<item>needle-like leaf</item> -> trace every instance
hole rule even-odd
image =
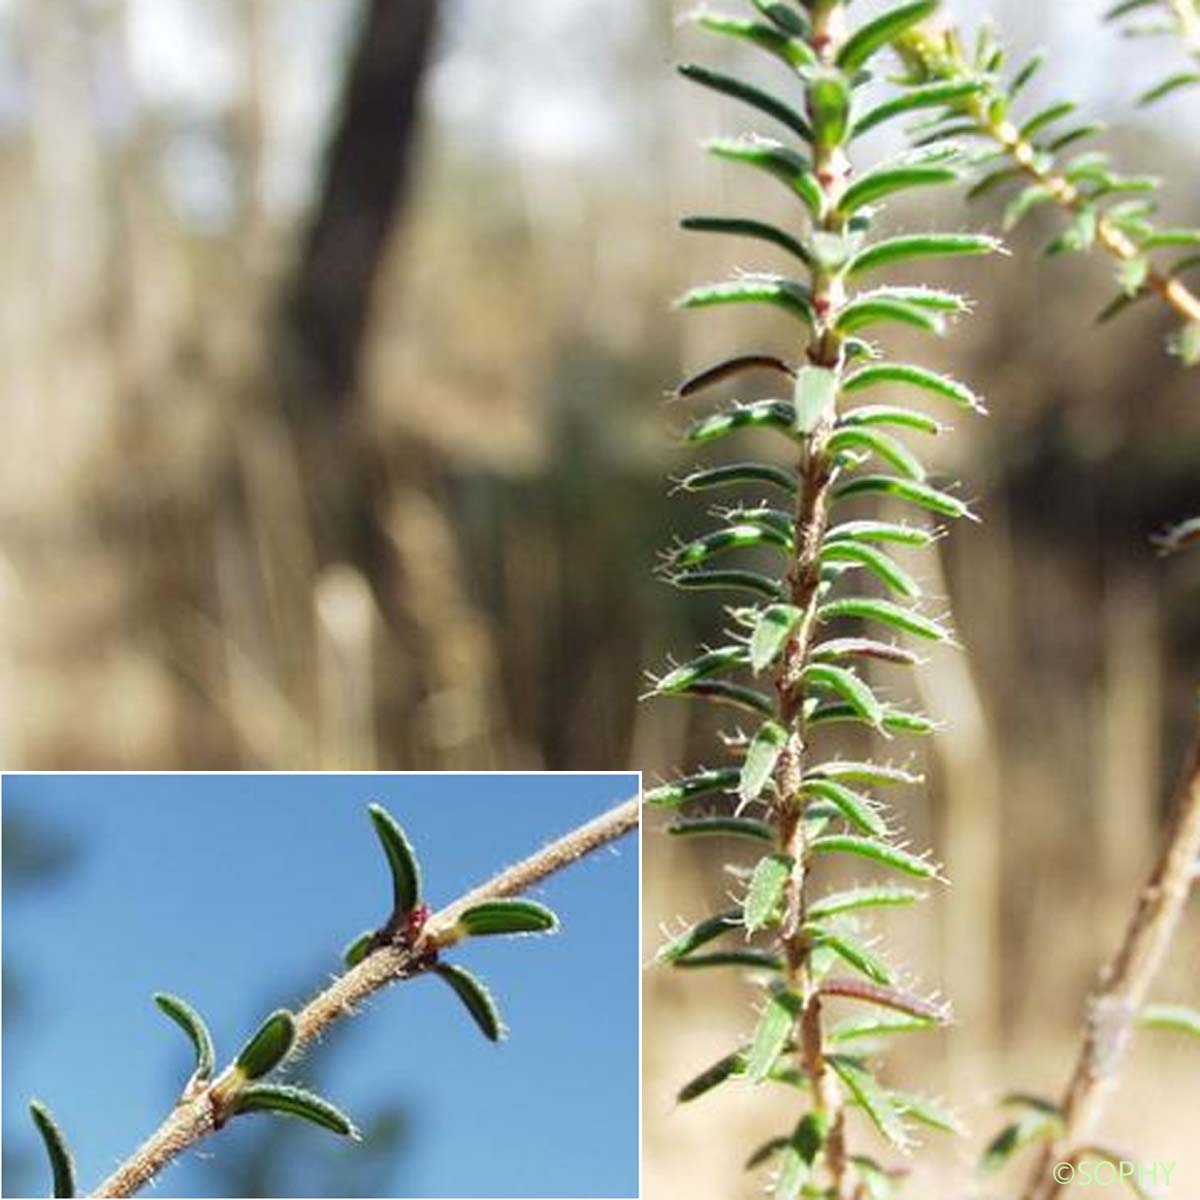
[[[501,1022],[498,1009],[490,992],[482,982],[462,967],[448,963],[439,963],[434,969],[435,973],[447,983],[460,999],[482,1032],[489,1040],[496,1042],[504,1038],[505,1030]]]
[[[403,829],[387,809],[378,804],[371,804],[368,809],[372,823],[385,853],[392,876],[394,904],[397,913],[403,915],[409,912],[419,903],[421,886],[419,866],[410,843]]]
[[[295,1019],[288,1010],[280,1009],[269,1015],[239,1053],[235,1065],[247,1080],[257,1080],[270,1072],[286,1057],[295,1039]]]
[[[484,936],[554,932],[558,927],[558,919],[554,912],[542,904],[527,899],[497,899],[476,904],[466,909],[459,918],[457,924],[465,936]]]
[[[48,1108],[38,1100],[32,1100],[29,1106],[31,1117],[43,1141],[52,1169],[54,1197],[73,1197],[75,1193],[75,1177],[73,1160],[63,1135]]]
[[[160,992],[155,994],[153,998],[157,1007],[183,1030],[193,1045],[195,1057],[194,1079],[200,1081],[208,1080],[212,1076],[215,1064],[215,1055],[213,1041],[208,1027],[198,1012],[178,996]]]
[[[358,1137],[357,1132],[349,1118],[330,1102],[307,1090],[293,1086],[260,1084],[245,1088],[239,1092],[233,1106],[234,1113],[266,1111],[302,1118],[343,1136]]]

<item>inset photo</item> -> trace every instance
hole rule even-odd
[[[639,1032],[639,775],[601,774],[411,774],[10,775],[3,777],[3,1195],[212,1197],[632,1198],[638,1196]]]

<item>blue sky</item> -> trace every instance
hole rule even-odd
[[[69,837],[76,853],[68,869],[41,884],[4,883],[4,962],[21,1002],[5,1023],[3,1089],[4,1193],[45,1194],[47,1169],[39,1157],[19,1162],[38,1148],[25,1108],[31,1095],[47,1102],[71,1140],[82,1188],[91,1186],[161,1120],[188,1071],[188,1045],[150,1001],[156,989],[179,993],[206,1015],[223,1062],[274,1006],[297,1007],[335,971],[345,942],[387,916],[390,878],[364,808],[372,799],[384,803],[404,825],[422,861],[427,899],[435,907],[635,791],[635,776],[6,776],[3,814]],[[320,1089],[365,1128],[384,1109],[398,1110],[408,1133],[374,1184],[376,1196],[627,1197],[637,1193],[638,846],[628,837],[547,880],[534,895],[557,910],[564,926],[557,937],[475,940],[447,956],[482,975],[496,996],[511,1033],[499,1046],[484,1041],[451,991],[433,977],[395,986],[329,1035]],[[214,1195],[223,1160],[254,1152],[252,1123],[284,1120],[255,1114],[240,1119],[166,1176],[158,1191],[173,1196]],[[320,1153],[331,1168],[362,1150],[293,1120],[295,1155]]]

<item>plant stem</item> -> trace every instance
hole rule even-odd
[[[1060,1136],[1044,1145],[1023,1194],[1023,1200],[1051,1200],[1062,1187],[1052,1178],[1052,1164],[1066,1159],[1092,1134],[1115,1087],[1136,1020],[1174,936],[1194,880],[1194,869],[1200,850],[1200,734],[1190,752],[1184,778],[1165,843],[1151,875],[1139,896],[1119,950],[1102,975],[1099,988],[1090,1000],[1087,1027],[1061,1107],[1063,1128]]]
[[[514,895],[633,830],[639,822],[639,797],[633,797],[577,828],[431,915],[420,940],[412,947],[387,946],[375,951],[310,1001],[296,1017],[296,1038],[285,1062],[294,1058],[338,1020],[353,1015],[358,1006],[372,994],[391,984],[424,973],[430,965],[429,952],[438,948],[440,938],[449,934],[464,908],[482,901]],[[131,1197],[180,1154],[213,1132],[216,1127],[211,1087],[177,1106],[159,1128],[91,1194],[97,1197]]]
[[[1083,209],[1084,199],[1076,187],[1061,174],[1041,164],[1037,150],[1029,140],[1022,137],[1017,127],[1008,121],[995,121],[986,114],[986,105],[976,103],[970,106],[970,113],[981,131],[998,144],[1023,173],[1044,187],[1054,202],[1065,211],[1077,216]],[[1150,265],[1144,283],[1187,322],[1200,322],[1200,299],[1181,279]],[[1096,227],[1096,241],[1116,260],[1129,261],[1143,256],[1137,245],[1104,214],[1099,214]],[[1200,22],[1193,12],[1193,21]]]
[[[798,1016],[797,1060],[810,1081],[813,1108],[830,1122],[824,1149],[835,1200],[848,1200],[851,1183],[847,1168],[841,1099],[825,1063],[820,1000],[809,970],[810,943],[804,931],[808,853],[800,791],[805,750],[803,674],[815,635],[820,579],[820,552],[828,521],[829,492],[835,469],[826,445],[836,416],[830,411],[808,435],[798,466],[800,485],[794,519],[795,558],[789,575],[790,602],[803,613],[785,649],[775,679],[780,721],[790,734],[774,774],[777,811],[777,845],[794,863],[786,887],[782,946],[789,988],[802,998],[803,1006]],[[816,322],[807,356],[813,365],[837,372],[843,364],[843,343],[832,319],[845,299],[842,273],[815,267],[812,291]],[[825,197],[822,231],[842,233],[845,225],[837,206],[851,169],[843,149],[823,146],[819,141],[814,146],[813,172]],[[823,63],[832,64],[846,36],[845,7],[840,0],[813,6],[812,46]]]

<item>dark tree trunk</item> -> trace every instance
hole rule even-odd
[[[432,50],[437,0],[368,0],[346,77],[339,113],[329,148],[321,193],[295,272],[283,296],[276,363],[268,367],[277,376],[279,401],[301,462],[318,562],[348,561],[364,572],[374,585],[384,611],[392,611],[391,558],[377,509],[385,481],[385,461],[364,425],[360,392],[360,371],[375,289],[390,238],[401,212],[416,141],[421,87]]]

